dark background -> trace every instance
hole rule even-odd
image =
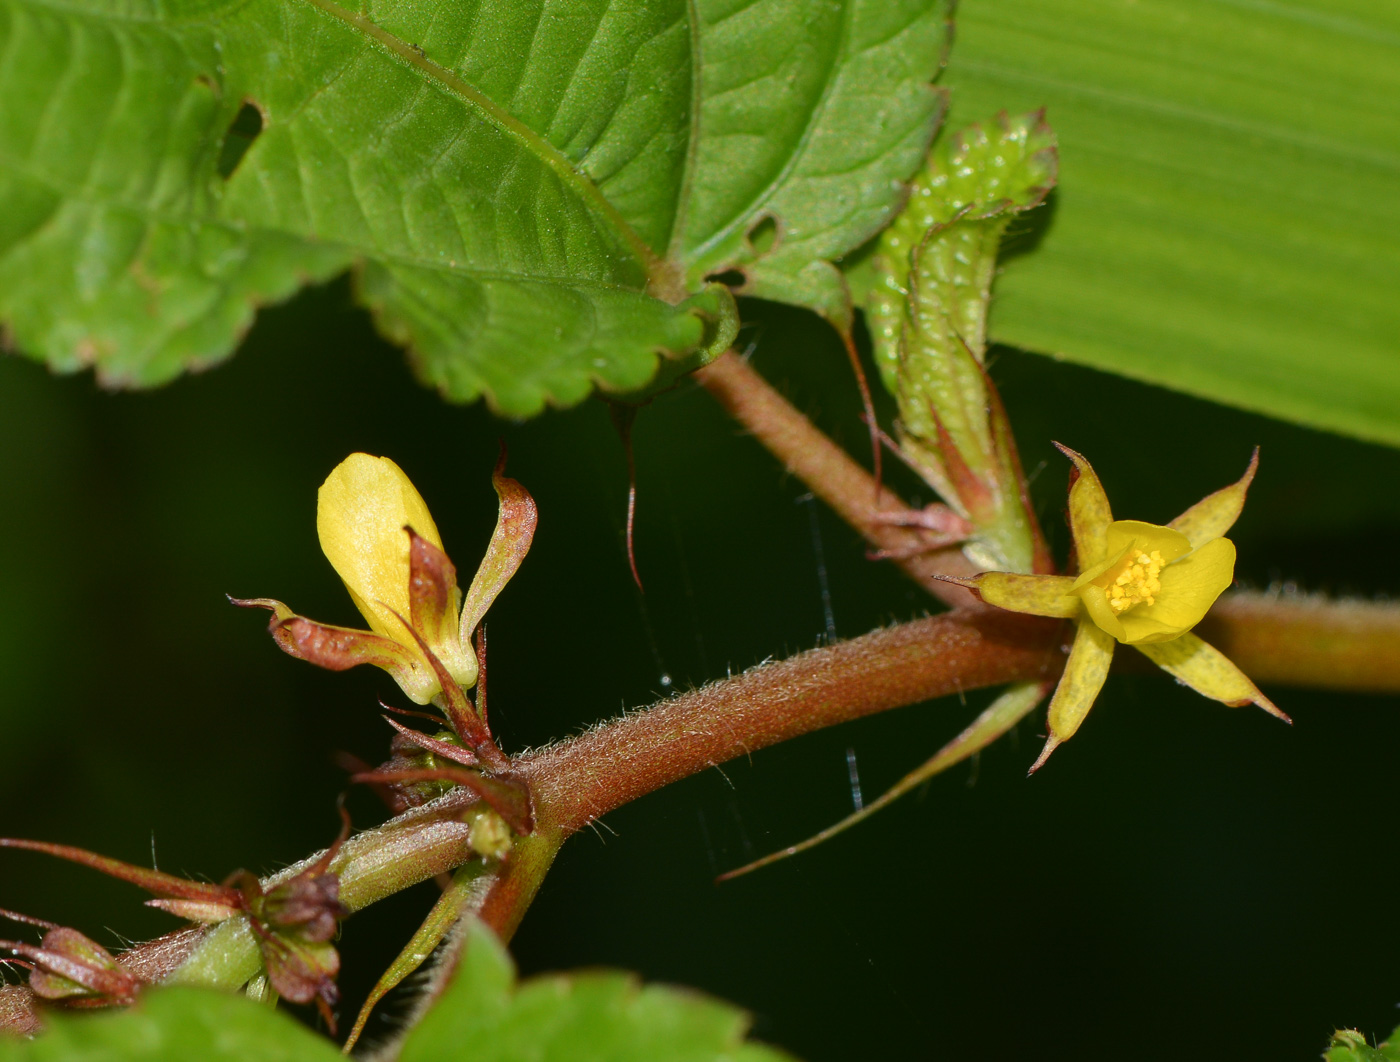
[[[472,571],[496,517],[488,476],[500,435],[543,514],[534,552],[490,616],[492,719],[509,750],[545,743],[612,714],[826,638],[819,572],[826,570],[836,635],[847,638],[934,607],[893,568],[864,560],[862,544],[689,383],[643,410],[635,432],[640,484],[637,550],[646,597],[631,586],[622,541],[626,480],[623,453],[601,402],[510,426],[477,407],[450,407],[422,390],[338,283],[265,313],[232,363],[151,394],[102,394],[88,375],[60,379],[17,357],[0,358],[0,833],[74,843],[142,863],[219,879],[238,866],[269,872],[326,843],[336,831],[337,747],[377,761],[388,743],[374,698],[403,698],[381,672],[322,673],[275,650],[258,615],[231,608],[221,595],[272,596],[327,622],[359,621],[314,537],[315,487],[353,449],[393,456],[421,487],[459,569]],[[902,710],[795,741],[698,776],[618,811],[568,844],[514,945],[524,973],[601,963],[716,993],[753,1011],[756,1034],[815,1062],[850,1058],[1315,1059],[1339,1024],[1384,1034],[1400,1019],[1395,866],[1396,698],[1269,688],[1297,724],[1290,730],[1255,709],[1223,709],[1155,675],[1115,676],[1079,736],[1029,781],[1044,716],[864,825],[811,853],[720,888],[713,874],[815,832],[851,809],[846,751],[854,749],[867,800],[929,755],[986,704],[988,692]],[[1057,438],[1093,459],[1119,515],[1161,521],[1238,476],[1258,442],[1262,469],[1236,534],[1243,582],[1374,596],[1399,591],[1400,453],[1281,424],[1028,354],[997,350],[993,369],[1022,443],[1039,510],[1062,556],[1065,463],[1048,445]],[[828,328],[801,312],[753,302],[744,306],[756,366],[855,452],[866,446],[848,368]],[[0,905],[76,926],[111,945],[173,928],[137,891],[75,866],[0,852]],[[430,884],[357,915],[344,929],[348,1015],[432,903]],[[349,800],[359,827],[384,817],[367,792]]]

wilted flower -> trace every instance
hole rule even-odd
[[[234,600],[237,605],[266,607],[275,613],[270,628],[279,646],[289,654],[335,671],[368,662],[389,672],[408,696],[420,705],[430,703],[450,683],[468,690],[477,680],[478,663],[470,638],[487,609],[518,567],[529,547],[537,520],[534,502],[520,484],[503,476],[499,466],[492,480],[501,502],[498,524],[488,551],[464,598],[426,503],[403,471],[392,460],[356,452],[335,468],[319,490],[317,524],[321,546],[369,625],[368,631],[325,625],[298,615],[281,602],[271,599]]]

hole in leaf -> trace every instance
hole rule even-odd
[[[245,101],[235,116],[225,136],[220,152],[217,167],[220,177],[226,180],[230,178],[263,129],[263,117],[261,112],[253,103]]]
[[[747,284],[749,277],[740,269],[728,269],[709,274],[705,278],[707,282],[717,282],[734,289],[740,288]]]
[[[772,249],[777,240],[778,228],[775,218],[770,215],[764,217],[748,230],[747,237],[749,244],[757,255],[763,255]]]

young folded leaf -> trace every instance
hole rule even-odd
[[[1012,117],[1005,114],[942,139],[912,186],[908,204],[880,237],[868,259],[851,270],[851,281],[863,298],[881,378],[898,403],[898,453],[970,527],[963,550],[977,566],[1019,572],[1050,572],[1050,559],[1026,495],[1024,478],[1007,418],[985,368],[987,316],[1000,243],[1013,217],[1040,204],[1057,180],[1056,140],[1041,111]]]

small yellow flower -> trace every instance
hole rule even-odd
[[[496,533],[464,599],[426,503],[403,471],[392,460],[356,452],[333,470],[318,493],[317,525],[321,546],[370,628],[369,632],[327,625],[304,618],[274,599],[235,600],[236,604],[269,608],[274,614],[270,628],[279,646],[291,655],[336,671],[368,662],[389,672],[412,700],[425,705],[442,696],[455,703],[477,682],[478,661],[470,639],[485,612],[519,565],[529,547],[537,519],[533,500],[520,484],[503,476],[499,465],[492,480],[501,502]]]
[[[317,526],[320,545],[373,632],[398,644],[417,663],[407,694],[422,705],[440,690],[426,652],[431,652],[463,689],[474,686],[477,675],[477,660],[468,640],[471,632],[461,632],[459,621],[461,595],[454,578],[440,610],[414,631],[411,554],[414,534],[440,553],[443,549],[439,532],[421,495],[398,465],[388,458],[358,453],[350,456],[334,469],[318,491]]]
[[[1069,497],[1070,522],[1081,573],[1077,577],[989,572],[964,582],[990,604],[1027,614],[1077,620],[1076,633],[1065,670],[1048,711],[1049,739],[1031,771],[1035,771],[1058,745],[1071,737],[1087,715],[1107,675],[1115,643],[1130,644],[1185,685],[1208,697],[1233,706],[1254,703],[1287,722],[1288,718],[1225,656],[1190,632],[1234,579],[1235,546],[1225,535],[1239,515],[1257,467],[1257,450],[1241,480],[1201,500],[1166,526],[1130,520],[1114,520],[1103,487],[1087,459],[1063,446],[1059,447],[1077,466]]]

